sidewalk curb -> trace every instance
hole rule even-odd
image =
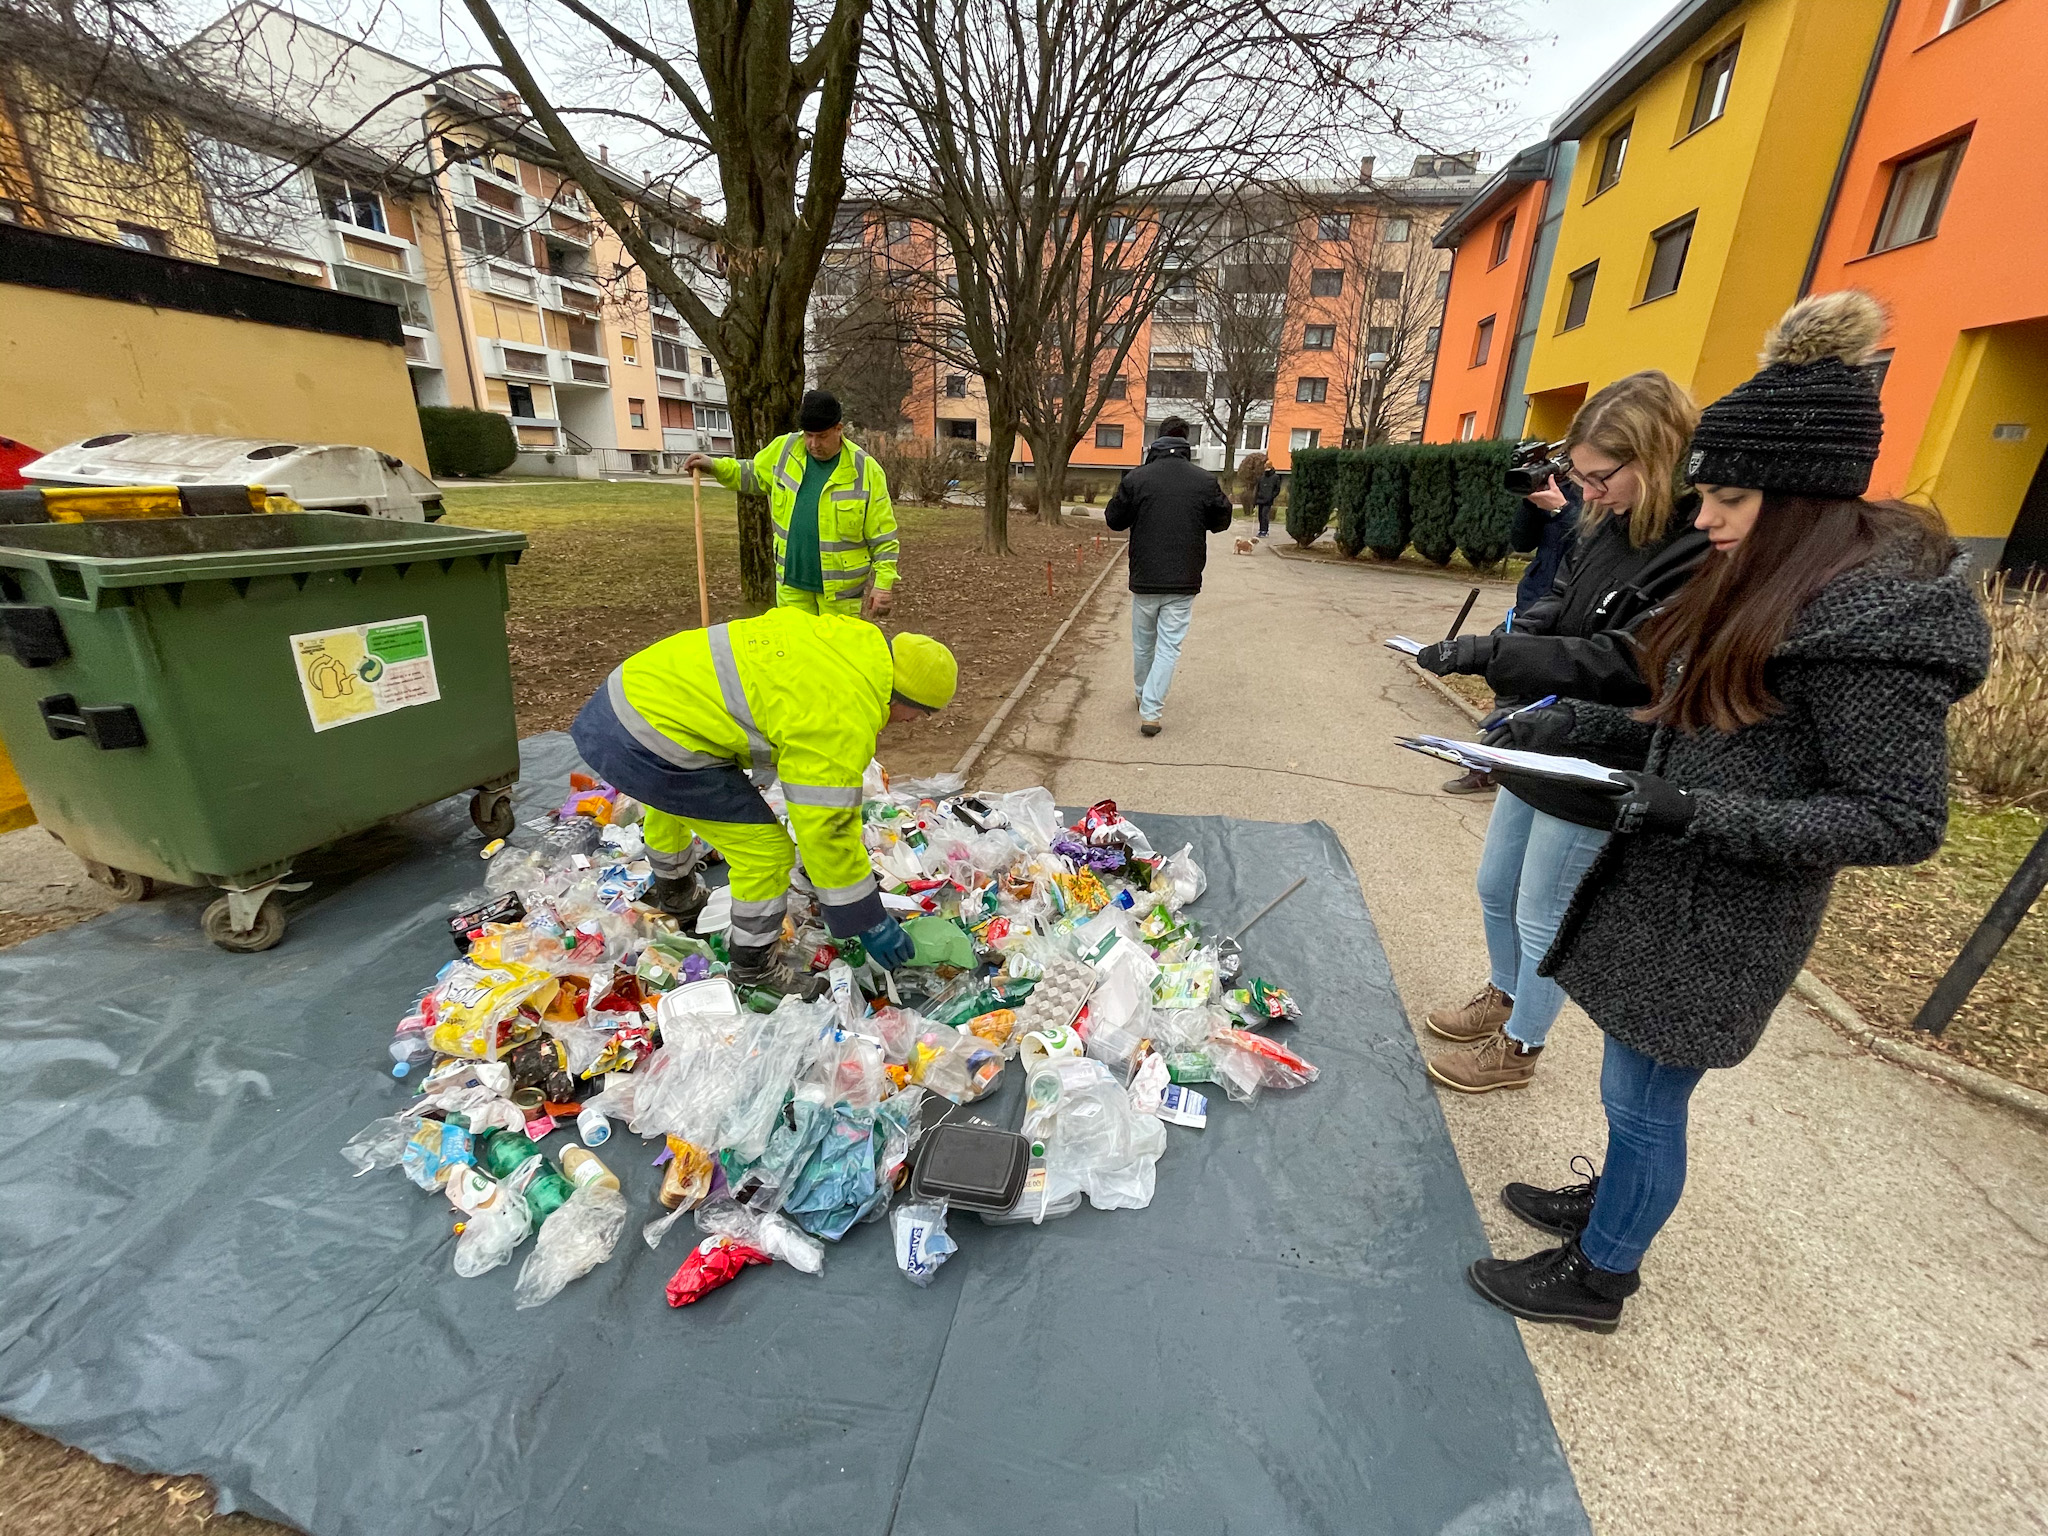
[[[1119,548],[1078,601],[1017,684],[985,725],[982,731],[951,770],[964,777],[972,772],[979,758],[1003,727],[1015,706],[1028,691],[1057,646],[1071,626],[1096,595],[1104,581],[1128,553],[1128,542]]]
[[[1853,1041],[1869,1051],[1906,1068],[1941,1079],[1973,1095],[2004,1105],[2048,1126],[2048,1095],[2012,1082],[1934,1049],[1873,1029],[1852,1005],[1809,970],[1802,969],[1793,985],[1792,992]]]
[[[1945,1081],[1974,1096],[2001,1104],[2048,1126],[2048,1095],[1961,1061],[1945,1053],[1876,1029],[1866,1022],[1856,1009],[1810,970],[1802,969],[1793,985],[1792,992],[1857,1045],[1897,1065]],[[1482,712],[1409,658],[1405,666],[1418,678],[1475,722]]]
[[[1421,668],[1412,658],[1405,658],[1405,666],[1415,677],[1450,703],[1475,723],[1484,717],[1484,712],[1453,690],[1438,677]]]

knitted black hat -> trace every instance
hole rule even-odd
[[[1875,387],[1865,367],[1886,322],[1878,301],[1857,290],[1844,290],[1806,298],[1786,313],[1767,339],[1760,372],[1703,410],[1691,442],[1685,477],[1695,483],[1825,497],[1858,497],[1866,490],[1882,440],[1883,416]]]
[[[842,408],[835,396],[824,390],[809,390],[802,398],[799,415],[799,428],[805,432],[822,432],[842,422]]]

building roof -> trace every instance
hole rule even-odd
[[[1554,141],[1546,140],[1520,150],[1487,179],[1467,201],[1444,221],[1432,242],[1440,249],[1453,250],[1471,229],[1488,219],[1497,208],[1514,197],[1522,188],[1551,174],[1555,148]]]
[[[1579,140],[1614,109],[1697,42],[1739,4],[1741,0],[1682,0],[1565,111],[1552,126],[1552,140]]]

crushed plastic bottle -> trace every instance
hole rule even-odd
[[[473,1166],[465,1166],[451,1175],[447,1188],[448,1197],[467,1217],[456,1247],[453,1264],[456,1275],[472,1279],[509,1261],[516,1247],[527,1237],[532,1221],[525,1196],[508,1181],[497,1181]]]

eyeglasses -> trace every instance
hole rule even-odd
[[[1599,473],[1583,470],[1567,461],[1567,476],[1574,483],[1599,495],[1604,495],[1613,476],[1632,463],[1632,459],[1625,459],[1607,471]]]

